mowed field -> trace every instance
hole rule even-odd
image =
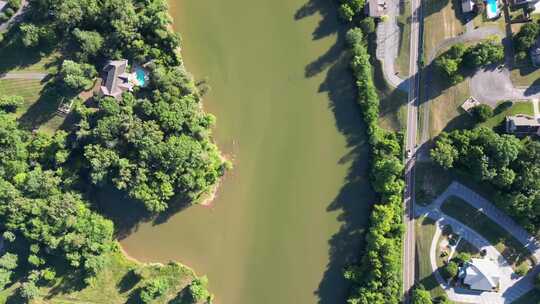
[[[53,134],[63,124],[65,117],[56,114],[56,110],[58,105],[58,101],[50,97],[44,92],[45,84],[39,80],[17,79],[2,79],[0,82],[0,95],[15,95],[23,97],[24,102],[17,110],[16,115],[22,125],[28,129],[37,129],[46,133]]]

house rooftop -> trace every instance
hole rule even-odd
[[[119,98],[125,91],[132,91],[133,85],[130,80],[130,74],[125,72],[127,71],[128,61],[124,59],[121,60],[109,61],[103,70],[106,75],[105,75],[103,84],[100,89],[101,94],[106,96],[110,96],[115,98]]]
[[[368,0],[368,6],[367,4],[368,12],[369,16],[374,17],[380,17],[386,14],[387,6],[388,6],[385,0]]]
[[[480,102],[473,97],[472,96],[468,98],[465,101],[461,106],[461,107],[464,111],[469,112],[476,106],[480,105]]]
[[[522,114],[518,114],[514,116],[508,116],[506,119],[506,129],[507,133],[512,133],[524,135],[540,135],[540,123],[539,119],[529,115]]]
[[[490,291],[495,289],[498,287],[501,276],[499,266],[494,262],[488,259],[481,259],[473,258],[466,266],[464,283],[470,286],[471,289],[480,290]]]

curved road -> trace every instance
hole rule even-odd
[[[492,245],[475,231],[457,220],[443,213],[440,209],[441,205],[451,196],[459,197],[475,208],[482,211],[489,218],[511,234],[538,260],[540,256],[540,245],[538,241],[510,218],[481,196],[472,190],[457,182],[453,182],[436,200],[426,207],[416,207],[416,216],[425,215],[437,221],[436,229],[440,230],[440,225],[451,225],[454,231],[459,231],[461,236],[480,249],[486,249],[489,256],[498,262],[502,273],[501,292],[491,292],[479,293],[457,288],[450,288],[436,271],[437,267],[435,260],[434,247],[441,231],[436,232],[432,242],[430,256],[433,271],[442,288],[446,290],[451,300],[464,303],[497,304],[510,303],[522,296],[534,287],[534,278],[540,271],[540,265],[535,266],[525,277],[518,278],[513,275],[513,270]]]

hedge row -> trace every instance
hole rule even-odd
[[[345,276],[353,281],[354,285],[348,303],[357,304],[399,303],[401,298],[401,250],[403,230],[402,221],[402,206],[404,185],[403,174],[404,167],[402,161],[402,135],[382,129],[378,124],[379,112],[379,98],[373,82],[372,72],[369,53],[360,28],[353,28],[347,34],[347,41],[352,53],[351,68],[355,77],[358,91],[358,102],[361,108],[366,126],[371,148],[371,176],[372,186],[379,196],[380,201],[374,205],[367,234],[365,251],[358,265],[353,266],[346,270]]]

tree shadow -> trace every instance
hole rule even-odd
[[[348,170],[342,187],[337,195],[329,204],[327,208],[328,212],[339,212],[338,219],[340,223],[340,229],[329,239],[329,260],[316,292],[319,304],[331,304],[345,301],[348,295],[350,284],[343,278],[343,271],[345,267],[357,261],[360,255],[371,207],[375,197],[368,181],[369,153],[365,127],[359,107],[356,101],[356,92],[355,81],[349,68],[351,56],[346,52],[345,37],[347,26],[339,23],[337,16],[337,6],[333,1],[311,0],[294,15],[296,20],[310,16],[318,12],[323,18],[313,34],[315,38],[321,37],[320,33],[333,33],[337,37],[336,41],[324,54],[306,66],[305,71],[306,79],[325,72],[325,77],[319,88],[319,93],[327,93],[329,100],[329,107],[334,114],[336,127],[346,140],[348,151],[339,161],[339,165],[347,166]]]
[[[423,7],[423,13],[424,17],[427,17],[433,14],[440,12],[443,8],[447,6],[450,1],[451,0],[433,0],[429,1],[425,1]]]
[[[344,29],[338,30],[338,26],[337,6],[333,1],[317,0],[310,0],[297,11],[294,17],[297,20],[312,16],[318,12],[322,17],[317,27],[312,34],[314,40],[318,40],[333,34],[337,34],[337,42],[318,58],[306,66],[304,74],[307,78],[316,76],[337,61],[342,52],[342,46],[345,40],[345,35],[346,31],[344,25],[338,25]]]
[[[161,213],[157,214],[150,213],[140,201],[130,198],[126,192],[116,189],[110,185],[102,187],[94,186],[88,187],[87,192],[90,201],[95,202],[97,207],[102,215],[113,221],[115,225],[115,237],[121,240],[125,239],[131,234],[137,231],[140,224],[145,223],[152,223],[152,225],[159,225],[168,221],[171,217],[192,205],[191,201],[178,195],[169,202],[169,206],[167,210]]]
[[[22,127],[29,130],[34,130],[54,117],[59,106],[65,98],[69,98],[69,96],[61,96],[54,82],[48,82],[41,91],[38,100],[30,106],[26,112],[19,118],[19,122]]]
[[[133,271],[135,270],[131,270],[126,273],[118,283],[117,288],[120,293],[124,293],[128,291],[133,289],[141,280],[141,278]]]
[[[55,45],[45,46],[41,45],[37,47],[30,48],[23,45],[16,31],[17,27],[13,27],[9,32],[5,34],[4,42],[0,42],[0,76],[15,69],[25,69],[40,62],[45,57],[51,54],[55,51]],[[57,61],[45,65],[46,68],[51,67],[51,64],[57,64]]]
[[[194,300],[192,296],[189,291],[189,287],[185,287],[178,293],[176,297],[167,302],[167,304],[189,304],[194,303]]]

